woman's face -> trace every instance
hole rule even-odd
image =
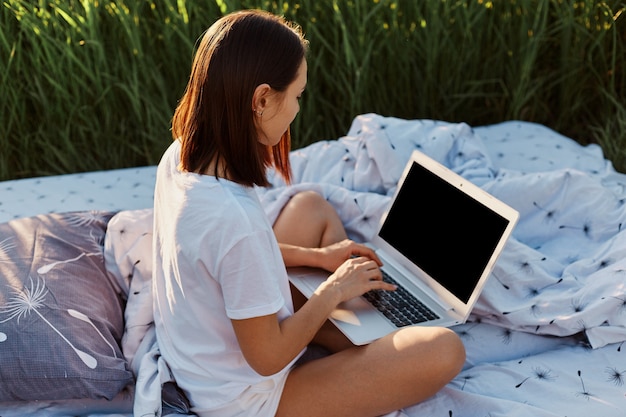
[[[299,102],[307,83],[307,63],[304,59],[299,68],[297,77],[288,87],[282,95],[276,94],[268,98],[262,115],[257,115],[259,135],[259,142],[265,145],[274,146],[279,143],[283,135],[287,130],[301,108]]]

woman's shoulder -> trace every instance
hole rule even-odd
[[[236,230],[244,230],[249,227],[253,230],[258,229],[260,223],[266,223],[265,213],[256,193],[248,187],[226,180],[211,176],[204,175],[191,185],[187,191],[183,210],[193,217],[204,219],[216,226],[236,226]]]

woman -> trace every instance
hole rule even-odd
[[[382,282],[379,259],[369,248],[346,239],[341,223],[328,203],[312,192],[295,196],[284,208],[274,225],[269,224],[253,187],[267,186],[266,169],[272,166],[289,182],[289,125],[296,116],[307,79],[306,42],[298,28],[273,15],[258,11],[242,11],[220,18],[204,35],[194,60],[188,86],[173,116],[172,127],[174,140],[159,164],[155,194],[154,251],[154,311],[159,348],[179,386],[186,392],[195,413],[201,416],[375,416],[415,403],[432,395],[458,373],[465,359],[461,340],[450,330],[438,328],[405,328],[363,347],[353,347],[327,323],[328,315],[339,303],[374,289],[395,290],[392,285]],[[310,300],[292,299],[285,266],[307,265],[324,268],[333,273]],[[338,353],[304,363],[298,360],[312,341]]]

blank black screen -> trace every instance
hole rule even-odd
[[[405,181],[396,198],[379,233],[379,236],[464,302],[468,301],[473,290],[508,224],[506,219],[415,162],[413,162]]]

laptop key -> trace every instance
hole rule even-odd
[[[396,291],[372,290],[362,296],[384,315],[397,327],[402,327],[427,321],[439,318],[435,313],[402,287],[398,286]],[[397,285],[397,282],[383,271],[383,281]]]

